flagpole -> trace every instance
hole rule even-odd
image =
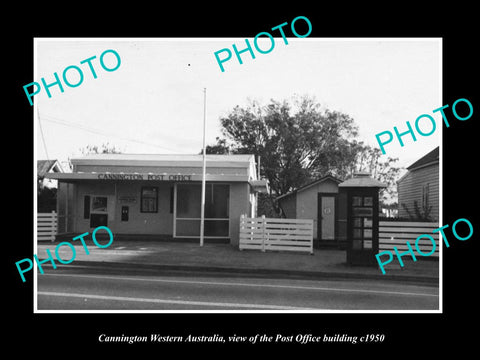
[[[206,175],[206,122],[206,88],[204,88],[204,110],[203,133],[203,155],[202,178],[202,183],[201,206],[201,213],[200,236],[200,246],[203,246],[204,242],[204,234],[205,200],[205,193],[206,183],[205,179]]]

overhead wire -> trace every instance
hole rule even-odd
[[[155,147],[165,150],[175,152],[179,152],[171,148],[148,142],[128,137],[120,136],[106,132],[105,131],[82,125],[61,119],[57,118],[53,116],[43,114],[43,121],[47,121],[53,123],[54,123],[68,127],[76,128],[81,130],[95,134],[104,136],[117,138],[126,141],[140,144]]]
[[[40,132],[42,140],[43,145],[44,147],[45,155],[47,160],[50,160],[49,157],[48,153],[45,139],[41,122],[40,117],[40,115],[38,105],[37,106],[37,116]]]

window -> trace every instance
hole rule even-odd
[[[90,202],[90,227],[92,228],[100,226],[108,226],[108,196],[89,196]],[[86,198],[84,205],[88,204]]]
[[[144,213],[157,213],[158,211],[158,188],[156,187],[142,187],[141,190],[141,212]]]
[[[94,196],[92,199],[91,212],[102,213],[108,212],[107,211],[107,197],[103,196]]]
[[[356,196],[354,196],[352,202],[352,206],[362,206],[362,197]]]
[[[83,211],[83,215],[84,219],[89,219],[91,213],[100,213],[104,214],[108,212],[108,197],[106,196],[84,195]]]

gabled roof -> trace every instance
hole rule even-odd
[[[37,177],[42,178],[44,178],[46,173],[53,172],[63,172],[63,170],[60,164],[57,160],[37,160]]]
[[[414,170],[417,168],[432,164],[438,163],[439,161],[439,147],[437,147],[431,151],[408,167],[406,168],[410,171]]]
[[[338,184],[342,182],[343,181],[331,175],[325,175],[325,176],[306,184],[293,191],[286,194],[280,196],[276,198],[278,200],[292,195],[305,190],[310,187],[323,182],[329,180],[336,182]]]
[[[387,185],[371,177],[369,173],[365,173],[361,172],[360,173],[356,173],[353,177],[339,184],[339,187],[358,187],[383,188],[387,187]]]

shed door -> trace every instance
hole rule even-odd
[[[319,194],[319,217],[318,221],[319,225],[319,240],[335,240],[335,196],[327,196]]]

